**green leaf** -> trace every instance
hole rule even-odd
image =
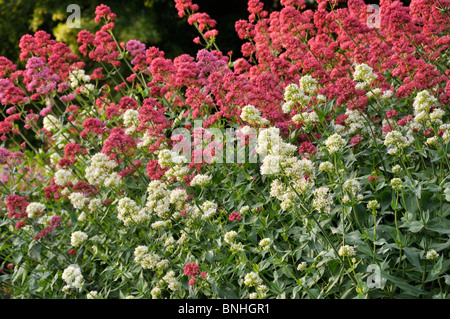
[[[422,268],[420,263],[419,254],[419,249],[411,247],[406,247],[403,249],[407,258],[411,263],[411,264],[415,266],[419,272],[422,272]]]
[[[396,277],[389,274],[382,270],[380,272],[383,278],[385,278],[393,283],[398,287],[403,290],[415,296],[418,296],[427,292],[420,289],[405,282],[405,280]]]

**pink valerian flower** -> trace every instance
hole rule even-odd
[[[196,277],[192,276],[189,281],[188,284],[191,285],[191,286],[196,284],[195,278]]]
[[[228,220],[229,218],[229,221],[236,221],[234,220],[240,221],[242,219],[242,215],[237,211],[230,213]]]
[[[299,147],[299,154],[305,154],[305,153],[314,155],[315,154],[317,153],[317,148],[311,143],[307,141],[306,141],[302,143],[301,144]]]
[[[387,111],[386,114],[387,118],[389,118],[389,119],[394,117],[398,115],[397,111],[395,110],[389,110],[391,111]]]
[[[73,248],[69,250],[68,253],[70,256],[74,256],[77,252],[75,248]]]
[[[178,12],[178,16],[181,18],[185,16],[187,10],[188,11],[193,12],[198,11],[199,8],[197,4],[192,4],[192,0],[175,0],[175,8],[176,8]]]
[[[350,141],[351,147],[353,148],[357,147],[357,146],[362,140],[361,136],[359,135],[361,134],[358,134],[354,136]]]
[[[22,219],[27,218],[28,215],[26,211],[26,207],[28,206],[29,202],[23,197],[17,195],[11,194],[13,195],[8,195],[6,198],[6,206],[8,210],[8,217],[11,218],[17,219]]]
[[[119,154],[126,156],[131,155],[134,153],[137,142],[131,137],[125,133],[125,131],[118,127],[112,129],[110,134],[104,142],[101,152],[114,158]]]
[[[193,262],[186,264],[184,268],[184,274],[187,276],[195,276],[199,274],[199,265]]]
[[[106,133],[105,126],[106,128],[106,123],[97,118],[86,118],[83,124],[84,129],[80,134],[81,137],[85,137],[86,135],[90,133],[94,133],[100,136]]]
[[[95,12],[96,16],[94,20],[97,24],[98,23],[104,18],[111,21],[115,19],[116,18],[116,14],[112,13],[111,8],[106,5],[102,4],[98,6],[97,5]]]

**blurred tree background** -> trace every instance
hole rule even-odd
[[[200,47],[191,41],[198,35],[194,27],[189,25],[186,20],[178,17],[173,0],[106,0],[102,1],[80,0],[9,0],[0,0],[0,56],[5,56],[15,63],[21,64],[18,58],[20,53],[19,44],[20,38],[25,34],[32,34],[41,29],[51,34],[56,40],[69,44],[73,51],[78,53],[77,33],[84,29],[94,32],[100,28],[94,21],[96,5],[103,3],[111,7],[112,11],[117,14],[115,33],[119,40],[125,42],[132,39],[138,40],[149,46],[155,46],[166,52],[166,58],[173,58],[184,53],[195,55]],[[235,21],[248,18],[247,5],[247,0],[229,0],[225,1],[205,0],[192,1],[200,6],[200,11],[208,13],[218,24],[219,35],[217,41],[220,49],[224,52],[233,51],[233,57],[240,54],[241,41],[237,36],[234,27]],[[81,28],[68,28],[66,21],[72,11],[67,12],[67,7],[71,4],[77,4],[81,10]],[[264,0],[265,9],[269,11],[280,10],[279,0]]]

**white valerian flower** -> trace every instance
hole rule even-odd
[[[234,242],[234,240],[237,236],[238,235],[236,231],[230,231],[225,234],[224,239],[226,243],[230,244]]]
[[[383,100],[387,100],[391,98],[393,96],[394,92],[391,90],[386,90],[386,92],[385,90],[381,96],[382,101]]]
[[[149,215],[147,213],[146,209],[140,209],[134,200],[127,197],[124,197],[119,200],[117,208],[118,213],[118,217],[124,224],[126,227],[132,223],[141,223],[149,219]]]
[[[190,185],[191,186],[200,186],[202,187],[206,185],[211,181],[212,177],[208,175],[202,174],[198,174],[191,180]]]
[[[90,166],[87,167],[85,171],[85,176],[87,180],[90,184],[103,186],[106,179],[110,178],[109,183],[113,183],[117,181],[117,179],[111,177],[111,170],[117,167],[117,163],[109,158],[106,154],[98,153],[92,156]]]
[[[437,103],[437,99],[433,96],[426,90],[423,90],[417,94],[413,102],[414,114],[417,115],[420,113],[424,112],[425,114],[429,112],[430,108],[435,104]]]
[[[333,204],[333,196],[328,187],[321,187],[316,189],[315,189],[313,193],[314,195],[313,203],[312,204],[315,210],[319,212],[324,212],[329,213],[331,209],[331,205]]]
[[[66,283],[67,285],[62,289],[66,291],[69,289],[74,287],[77,288],[81,289],[83,285],[84,281],[80,268],[78,265],[70,265],[64,270],[62,274],[62,278]]]
[[[360,192],[361,188],[360,183],[355,179],[348,179],[350,180],[346,180],[343,185],[343,189],[354,197]]]
[[[76,231],[72,233],[71,238],[71,245],[75,247],[78,246],[82,245],[88,238],[88,235],[84,232],[80,231]]]
[[[110,175],[105,178],[104,182],[104,186],[111,188],[115,188],[121,185],[122,181],[122,177],[116,172],[112,172]]]
[[[355,255],[356,253],[353,246],[348,245],[344,245],[340,247],[338,251],[339,256],[350,257]]]
[[[123,121],[125,126],[130,126],[135,125],[135,126],[139,123],[138,119],[139,113],[139,111],[132,109],[127,109],[123,115]]]
[[[290,113],[293,109],[295,104],[294,101],[290,101],[292,100],[288,101],[287,101],[282,104],[282,109],[283,113],[288,114],[286,113]]]
[[[429,260],[434,260],[438,258],[439,256],[439,254],[433,249],[429,251],[426,254],[425,258]]]
[[[99,294],[98,291],[91,291],[87,294],[86,298],[89,299],[97,299],[99,298]]]
[[[74,208],[79,209],[84,209],[89,203],[89,198],[86,197],[83,193],[79,192],[74,192],[69,195],[69,199]]]
[[[150,293],[152,297],[152,299],[159,299],[161,297],[162,293],[162,291],[160,287],[158,286],[154,287],[150,292]]]
[[[295,84],[293,83],[285,87],[284,96],[284,100],[287,102],[291,101],[295,103],[297,103],[303,106],[304,106],[308,105],[310,101],[310,97],[306,96],[304,91]]]
[[[333,154],[339,152],[347,143],[339,134],[335,133],[334,134],[330,136],[326,141],[325,139],[325,144],[330,154]]]
[[[393,178],[391,181],[391,187],[395,190],[400,190],[403,186],[402,180],[399,178]]]
[[[36,202],[31,202],[26,208],[26,212],[28,216],[28,218],[32,218],[36,217],[38,213],[40,213],[44,211],[46,207],[44,204]]]
[[[241,119],[249,123],[254,124],[258,124],[262,125],[270,123],[269,122],[269,121],[261,116],[261,112],[252,105],[247,105],[242,109],[241,116],[240,114]]]
[[[305,75],[299,80],[300,88],[301,90],[310,95],[314,94],[317,89],[317,80],[316,80],[309,75]]]
[[[353,79],[357,81],[361,81],[367,84],[371,84],[378,76],[377,75],[373,73],[373,68],[367,65],[367,64],[361,63],[363,64],[356,64],[355,66],[355,70],[353,75]]]
[[[263,282],[262,280],[256,272],[249,272],[244,278],[244,284],[249,287],[252,287],[261,285]]]
[[[412,140],[411,139],[406,137],[401,133],[395,130],[392,130],[386,134],[384,145],[389,147],[388,148],[388,153],[392,155],[399,155],[403,149],[407,147],[411,144]]]
[[[54,116],[50,114],[48,115],[46,115],[43,119],[43,127],[47,130],[51,132],[55,132],[59,130],[60,128],[60,123],[58,119]]]
[[[302,271],[306,270],[307,266],[307,263],[305,262],[301,262],[299,265],[298,263],[297,270]]]
[[[273,241],[269,238],[265,238],[261,240],[260,239],[259,245],[263,250],[267,250],[269,249],[272,242]]]
[[[166,273],[166,274],[163,278],[163,280],[167,283],[170,290],[175,291],[180,287],[180,284],[176,277],[175,272],[171,270]]]
[[[378,201],[376,200],[372,200],[368,202],[367,207],[370,210],[376,210],[380,208],[380,205]]]
[[[319,170],[324,172],[331,173],[333,171],[334,167],[334,166],[331,162],[327,161],[323,162],[322,161],[319,165]]]
[[[172,190],[169,197],[170,203],[174,205],[177,210],[182,209],[183,207],[184,202],[188,199],[188,196],[186,190],[181,188],[177,188],[177,189]]]
[[[66,169],[60,169],[55,173],[54,178],[55,184],[60,185],[58,186],[63,186],[69,183],[69,182],[73,182],[75,179],[75,178],[72,172]]]
[[[397,174],[401,172],[402,171],[402,167],[398,164],[394,165],[392,168],[392,172],[395,174]]]
[[[100,199],[95,198],[90,200],[88,207],[89,212],[93,212],[98,209],[102,206],[102,203]]]

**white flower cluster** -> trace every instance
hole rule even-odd
[[[159,180],[154,180],[149,183],[147,188],[148,198],[147,196],[146,206],[148,214],[156,214],[160,218],[165,219],[169,217],[171,200],[170,199],[170,192],[167,188],[167,185]]]
[[[94,90],[95,86],[92,84],[88,83],[91,79],[89,75],[85,74],[85,70],[81,69],[76,69],[69,72],[69,83],[72,88],[76,88],[80,86],[82,86],[81,90],[80,92],[84,94],[89,94],[89,92]]]
[[[140,209],[134,200],[127,197],[124,197],[119,200],[117,208],[118,212],[118,217],[124,224],[126,227],[132,223],[142,223],[150,218],[145,209]]]
[[[317,80],[316,80],[309,75],[305,75],[299,80],[300,88],[301,90],[310,95],[314,94],[316,92],[317,88]]]
[[[167,259],[163,259],[158,255],[154,253],[148,252],[148,246],[137,246],[134,252],[134,257],[135,255],[134,261],[140,264],[144,269],[157,270],[162,270],[166,268],[169,264],[169,262]]]
[[[263,282],[262,280],[256,272],[249,272],[244,278],[244,284],[249,287],[253,287],[261,285]]]
[[[170,203],[174,205],[175,209],[180,210],[184,208],[184,204],[188,199],[188,195],[185,189],[179,188],[175,189],[174,189],[170,192],[169,199]]]
[[[318,188],[313,191],[314,197],[312,204],[315,210],[319,212],[323,212],[330,213],[331,207],[333,203],[333,195],[327,187],[321,187],[319,188]]]
[[[334,133],[334,134],[327,138],[329,139],[325,140],[325,144],[330,154],[333,154],[338,152],[344,148],[347,143],[338,133]]]
[[[354,256],[356,253],[353,246],[348,245],[344,245],[340,247],[338,251],[339,256],[348,257]]]
[[[81,245],[88,239],[88,235],[84,232],[80,231],[76,231],[72,233],[71,238],[71,245],[74,247],[80,246]]]
[[[355,179],[349,179],[344,182],[343,187],[344,191],[351,195],[354,199],[357,196],[361,189],[361,186],[359,182]]]
[[[373,73],[373,68],[367,65],[367,64],[361,63],[363,64],[356,64],[355,66],[355,70],[353,75],[353,79],[356,81],[362,81],[356,85],[357,90],[358,89],[363,89],[373,82],[378,76],[377,75]]]
[[[165,176],[170,179],[175,178],[181,182],[188,173],[189,169],[186,164],[188,161],[184,155],[180,155],[176,152],[168,149],[164,149],[159,151],[158,156],[158,164],[163,168],[169,167],[169,169],[165,172]]]
[[[205,186],[211,181],[212,177],[208,175],[202,174],[198,174],[191,180],[190,185],[191,186],[199,186],[203,187]]]
[[[174,271],[170,270],[172,271],[167,272],[163,279],[168,285],[168,287],[170,290],[175,291],[180,287],[180,283],[177,279]]]
[[[83,209],[89,204],[89,198],[86,197],[83,193],[77,192],[73,192],[68,197],[70,201],[74,208],[82,210]]]
[[[142,137],[137,144],[137,147],[140,148],[146,147],[153,143],[157,140],[156,138],[152,136],[146,131],[143,135]]]
[[[413,142],[414,142],[414,137],[411,135],[403,136],[403,134],[395,130],[393,130],[387,133],[384,141],[384,145],[389,147],[387,151],[389,155],[399,155],[401,154],[403,149],[407,147]]]
[[[123,122],[126,127],[127,125],[127,129],[125,130],[125,134],[130,135],[135,132],[137,127],[139,123],[138,119],[139,113],[137,110],[131,109],[127,109],[129,110],[126,110],[122,117],[123,117]]]
[[[36,214],[44,211],[46,207],[44,204],[36,202],[31,202],[26,208],[26,212],[28,216],[28,218],[32,218],[36,217]]]
[[[85,176],[87,180],[90,184],[109,187],[116,187],[120,185],[121,181],[121,177],[115,172],[111,171],[119,165],[116,162],[112,160],[105,154],[101,153],[96,153],[91,159],[90,166],[86,167]]]
[[[196,206],[192,207],[191,211],[190,212],[191,216],[194,218],[201,216],[201,219],[206,220],[211,218],[217,211],[218,205],[212,201],[206,200],[207,201],[203,202],[200,208]]]
[[[255,108],[255,106],[251,105],[247,105],[242,109],[241,116],[240,114],[241,119],[251,124],[255,124],[264,125],[269,123],[269,121],[261,116],[261,111]]]
[[[77,265],[70,265],[64,270],[62,274],[62,278],[66,283],[67,285],[63,287],[63,291],[67,291],[72,288],[77,288],[82,289],[84,283],[84,279],[81,272],[80,267]]]
[[[74,182],[76,181],[75,177],[72,172],[66,169],[60,169],[55,173],[54,178],[55,184],[59,185],[60,186],[64,186],[70,182]]]
[[[261,240],[260,239],[259,245],[262,249],[267,251],[268,250],[270,249],[270,245],[272,244],[272,240],[269,238],[265,238]]]
[[[50,114],[47,114],[43,119],[43,128],[51,132],[55,132],[59,130],[60,128],[60,121],[54,116]]]
[[[281,107],[287,110],[290,109],[292,110],[293,105],[297,104],[304,107],[308,105],[310,101],[310,97],[307,95],[305,93],[297,84],[293,83],[285,87],[284,93],[284,97],[285,103],[289,103],[291,106],[287,106]],[[289,113],[290,111],[289,112],[285,112],[285,113]]]
[[[297,114],[292,117],[292,121],[296,123],[299,123],[301,120],[304,127],[311,127],[311,126],[319,121],[319,118],[316,112],[315,111],[311,111],[309,112],[305,112],[298,114]]]

